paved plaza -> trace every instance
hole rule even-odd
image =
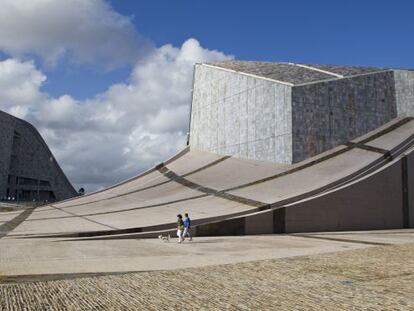
[[[378,231],[310,234],[297,236],[289,235],[198,238],[180,245],[175,242],[165,243],[154,239],[124,240],[70,241],[64,240],[23,240],[4,238],[0,240],[0,310],[190,310],[194,309],[215,310],[352,310],[413,310],[414,304],[414,230]]]
[[[241,73],[229,72],[235,68],[214,68],[218,76],[210,75],[211,65],[196,66],[195,77],[189,145],[172,157],[129,179],[104,189],[73,198],[40,206],[14,209],[7,205],[0,214],[0,310],[224,310],[414,310],[414,119],[410,107],[404,105],[412,98],[400,84],[413,82],[414,75],[393,70],[371,70],[338,67],[320,68],[293,64],[251,65],[271,69],[272,76],[251,78],[250,66]],[[178,245],[176,237],[176,214],[188,213],[192,220],[191,233],[195,239]],[[8,190],[13,189],[13,183],[30,182],[7,173]],[[304,109],[301,103],[314,100],[325,104]],[[159,234],[172,236],[171,242],[166,242],[156,238]],[[47,185],[47,179],[42,177],[36,185]],[[321,71],[334,70],[331,74],[321,76]],[[233,140],[238,144],[222,145],[224,136],[227,144]],[[221,114],[225,111],[241,112],[235,120],[236,113]],[[280,88],[281,80],[290,83]],[[223,99],[218,110],[218,96]],[[330,88],[340,80],[344,83]],[[349,105],[343,110],[344,100]]]

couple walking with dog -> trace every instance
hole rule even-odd
[[[178,214],[177,217],[177,229],[178,243],[182,243],[185,239],[186,236],[188,236],[190,241],[192,241],[192,238],[189,232],[189,230],[191,226],[191,221],[188,215],[188,213],[185,213],[185,217],[184,220],[181,214]]]

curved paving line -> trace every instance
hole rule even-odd
[[[138,174],[138,175],[108,187],[91,193],[87,193],[81,197],[86,197],[94,195],[115,188],[119,186],[135,180],[147,175],[154,171],[154,168],[152,168],[148,170]],[[182,150],[171,158],[166,161],[166,162],[171,163],[180,158],[184,155],[190,151],[189,147],[188,146]],[[73,198],[72,198],[65,200],[61,201],[61,203],[73,200]]]
[[[387,154],[382,157],[372,162],[363,168],[343,178],[338,179],[332,182],[321,187],[296,196],[292,197],[272,203],[270,205],[272,209],[283,207],[288,207],[288,205],[292,204],[298,201],[318,195],[339,188],[363,177],[379,169],[394,158],[390,155],[392,154]]]
[[[168,180],[166,181],[142,188],[120,194],[110,197],[82,203],[75,204],[63,207],[61,208],[67,208],[91,204],[124,196],[154,188],[172,182],[172,180]],[[211,167],[224,161],[231,157],[232,156],[224,156],[212,162],[192,171],[181,176],[184,177],[189,176]],[[164,164],[162,163],[155,167],[157,168],[159,166],[163,166]]]
[[[352,147],[346,147],[342,149],[322,157],[314,160],[302,165],[296,167],[292,169],[267,177],[248,183],[236,186],[222,190],[223,192],[227,192],[237,190],[266,182],[272,180],[288,175],[292,174],[315,165],[332,158],[342,154],[354,148]]]
[[[114,276],[118,275],[135,274],[143,271],[136,270],[137,271],[108,272],[84,272],[74,273],[40,274],[17,275],[11,276],[0,276],[0,285],[6,285],[36,282],[41,282],[63,280],[72,280],[76,279],[97,277],[104,276]]]
[[[66,235],[53,235],[57,237],[92,236],[113,235],[125,233],[135,233],[147,231],[144,226],[141,228],[136,228],[122,229],[114,231],[89,232]],[[393,158],[392,151],[383,152],[374,150],[370,150],[384,154],[384,156],[367,167],[363,172],[359,172],[350,179],[348,178],[338,185],[340,186],[349,182],[366,174],[367,170],[369,172],[376,169]],[[274,209],[292,202],[292,198],[275,203],[262,205],[258,207],[257,211],[262,211],[268,209]],[[223,195],[223,193],[204,187],[198,187],[198,185],[182,178],[181,183],[186,183],[186,185],[198,190],[209,191],[214,191],[217,196]],[[413,145],[414,135],[411,136],[403,143],[405,148],[400,148],[396,151],[398,155],[408,148]],[[158,169],[164,174],[168,174],[172,177],[173,172],[159,164]],[[295,197],[293,201],[299,200],[312,195],[316,194],[313,190],[311,192]],[[332,189],[338,186],[332,187],[332,185],[328,185],[318,189],[317,193]],[[225,197],[231,200],[240,202],[240,199],[245,200],[245,198],[232,196],[231,198]],[[249,214],[253,211],[244,211],[246,212],[237,213],[237,217],[242,215]],[[199,197],[207,196],[210,194],[206,194]],[[51,237],[49,236],[39,236],[42,237]],[[178,178],[181,176],[177,176],[173,178]],[[232,218],[236,215],[231,215]],[[105,212],[101,213],[105,215]],[[233,199],[236,197],[236,200]]]
[[[13,235],[14,238],[75,238],[110,236],[117,236],[118,239],[121,234],[144,233],[150,233],[154,231],[167,230],[175,230],[176,222],[172,222],[170,223],[165,223],[157,225],[153,225],[141,227],[132,227],[123,229],[113,230],[107,230],[87,231],[75,232],[47,234],[25,234]],[[248,210],[237,212],[232,214],[213,216],[206,219],[196,219],[192,221],[193,225],[196,226],[202,225],[206,223],[215,222],[230,217],[237,217],[254,212],[257,212],[263,210],[263,208],[256,208]],[[88,239],[81,239],[84,240],[90,240]],[[202,196],[208,196],[207,194]]]
[[[358,143],[348,142],[344,144],[349,147],[352,147],[361,149],[378,153],[386,155],[388,155],[390,154],[390,150],[388,150],[381,148],[371,146]]]
[[[29,208],[24,211],[17,216],[1,225],[0,226],[0,239],[7,235],[8,233],[12,231],[18,226],[31,215],[35,208]]]
[[[81,197],[83,198],[95,195],[102,192],[112,189],[130,182],[138,179],[149,174],[155,170],[156,169],[152,168],[148,170],[138,174],[138,175],[118,183],[103,189],[90,193],[85,194]],[[166,163],[171,163],[180,158],[184,155],[189,152],[190,148],[188,146],[182,150],[171,158],[166,161]],[[77,198],[68,198],[70,199],[63,200],[58,203],[61,203],[68,202],[73,200]]]
[[[369,148],[372,146],[367,146],[366,150],[383,154],[383,156],[366,167],[361,171],[356,172],[345,178],[339,185],[340,186],[345,184],[370,172],[377,169],[397,156],[412,146],[414,142],[414,134],[411,135],[400,144],[391,150],[387,150],[379,148]],[[338,185],[329,184],[325,186],[301,195],[274,203],[268,204],[267,209],[276,209],[285,205],[304,198],[338,187]],[[359,144],[353,143],[355,144],[350,143],[348,148],[356,148],[360,147],[360,142]],[[400,126],[411,120],[409,119],[407,120],[403,120],[404,122],[399,123]],[[389,127],[382,132],[388,132],[390,131]],[[166,168],[163,168],[164,172],[168,172]],[[377,137],[372,137],[373,140]],[[240,215],[245,217],[247,215]],[[380,242],[378,245],[382,245]],[[366,141],[371,141],[367,139]],[[398,126],[394,127],[397,128]]]
[[[17,211],[3,212],[0,212],[0,216],[9,215],[17,215],[21,213],[23,211],[21,210]]]
[[[239,196],[234,195],[203,186],[195,183],[188,180],[183,177],[176,174],[165,166],[160,166],[156,168],[165,176],[176,182],[181,184],[189,188],[211,195],[228,200],[233,201],[247,205],[255,207],[261,207],[266,206],[269,204]]]
[[[227,189],[220,191],[199,185],[184,178],[184,176],[187,176],[191,174],[203,170],[200,168],[190,173],[179,176],[169,169],[162,163],[155,168],[168,178],[185,186],[194,189],[198,191],[203,192],[207,195],[211,195],[248,205],[258,207],[262,210],[273,208],[273,204],[269,204],[230,194],[224,192],[242,188],[257,184],[280,177],[285,175],[290,174],[318,163],[326,160],[350,150],[361,146],[365,147],[364,144],[377,138],[380,137],[405,124],[414,119],[412,118],[404,118],[398,122],[375,134],[357,143],[348,143],[347,147],[325,156],[297,167],[291,170],[274,175],[254,182]],[[378,148],[368,146],[367,150],[384,154],[384,158],[388,159],[391,156],[390,151]],[[226,156],[205,166],[206,167],[212,166],[214,162],[220,162],[229,157]],[[102,212],[103,215],[111,212]],[[125,230],[123,229],[118,229],[116,231]],[[75,214],[73,217],[80,216]],[[121,211],[112,211],[116,213]],[[136,210],[140,208],[132,208]],[[46,218],[50,220],[54,218]]]
[[[387,163],[391,161],[408,149],[414,145],[414,134],[407,138],[404,142],[383,155],[384,156],[376,160],[365,167],[363,169],[353,173],[342,179],[337,180],[329,184],[319,188],[297,196],[289,198],[270,204],[270,207],[273,209],[282,207],[283,208],[287,207],[291,204],[297,201],[305,199],[325,192],[334,190],[352,182],[378,170]],[[378,152],[379,151],[370,150],[374,152]]]
[[[221,158],[208,164],[201,167],[183,175],[179,175],[182,177],[186,177],[204,170],[216,165],[232,157],[230,156],[225,156]]]
[[[407,117],[384,129],[361,141],[357,143],[345,143],[346,147],[342,149],[304,164],[296,167],[290,170],[273,175],[256,181],[222,190],[224,192],[232,191],[237,190],[255,185],[281,177],[288,175],[315,165],[332,158],[342,154],[348,151],[357,147],[363,148],[367,150],[382,153],[387,151],[385,150],[369,146],[365,146],[366,143],[376,139],[400,127],[413,120],[411,117]],[[386,156],[389,153],[385,153]]]
[[[360,141],[357,142],[361,144],[366,144],[366,143],[376,139],[400,127],[413,120],[414,120],[414,118],[412,117],[406,117],[404,118],[392,125]]]
[[[89,218],[82,215],[80,215],[67,211],[63,210],[60,208],[53,206],[52,207],[54,208],[65,213],[72,215],[73,217],[80,218],[85,220],[99,225],[104,226],[113,230],[117,230],[120,229],[115,227],[99,222]]]
[[[344,185],[371,173],[375,171],[379,168],[386,163],[391,161],[406,151],[414,145],[414,133],[405,140],[400,144],[395,147],[391,150],[388,150],[380,148],[373,147],[365,145],[356,145],[355,147],[370,151],[379,153],[383,154],[383,157],[376,161],[375,161],[370,165],[363,171],[358,173],[354,176],[350,176],[350,178],[342,182],[335,185],[332,189],[335,188],[340,187]],[[330,192],[331,188],[324,190]]]
[[[172,182],[169,180],[150,186],[146,187],[131,191],[127,192],[121,194],[106,198],[98,199],[99,200],[89,201],[84,203],[80,203],[62,207],[62,209],[80,206],[88,205],[99,202],[113,199],[125,196],[130,194],[137,193],[143,191],[160,186],[164,184]]]
[[[315,160],[286,171],[248,183],[229,188],[219,191],[212,189],[209,190],[222,193],[237,190],[248,187],[285,176],[307,168],[346,152],[354,148],[359,148],[375,152],[383,153],[385,155],[389,155],[388,151],[383,149],[364,145],[366,143],[382,136],[413,120],[414,118],[407,117],[365,139],[357,143],[348,142],[344,144],[347,147]],[[102,201],[124,196],[157,187],[172,181],[170,180],[164,182],[125,193],[111,197],[84,203],[81,203],[63,207],[66,208],[84,205],[87,205]],[[229,156],[225,156],[189,173],[180,176],[175,174],[176,176],[185,177],[199,172],[217,164],[231,157]],[[163,162],[154,168],[158,170],[165,166]]]
[[[401,143],[390,150],[379,148],[373,147],[365,145],[360,146],[358,144],[354,147],[378,153],[383,154],[383,157],[375,161],[368,166],[364,171],[360,172],[340,183],[334,185],[334,187],[328,188],[323,191],[329,191],[335,188],[337,188],[354,181],[375,171],[385,164],[391,161],[406,151],[414,145],[414,133],[406,139]]]
[[[30,221],[51,220],[52,219],[62,219],[78,217],[87,216],[105,215],[109,214],[120,213],[130,211],[150,208],[157,207],[165,205],[173,204],[185,201],[202,198],[208,196],[208,194],[202,194],[204,195],[200,195],[192,197],[181,199],[155,204],[142,206],[138,207],[134,207],[126,209],[119,210],[115,210],[104,212],[90,213],[86,214],[82,214],[82,215],[71,212],[66,211],[60,208],[56,207],[52,205],[51,206],[61,211],[66,213],[71,214],[71,216],[53,217],[48,217],[33,219],[27,220]]]
[[[290,203],[291,200],[283,200],[277,204],[269,204],[225,193],[225,191],[231,191],[228,189],[219,191],[196,184],[184,178],[182,178],[223,161],[228,158],[228,156],[220,159],[192,172],[180,176],[176,174],[161,163],[155,168],[171,180],[167,182],[173,180],[183,185],[202,192],[206,193],[206,195],[212,195],[240,203],[258,207],[262,210],[270,208],[275,208]],[[353,148],[364,147],[364,146],[361,142],[357,143],[348,142],[346,148],[343,149],[291,170],[274,175],[257,181],[236,187],[234,188],[245,187],[263,182],[277,178],[294,172],[343,153]],[[377,138],[403,125],[412,120],[412,118],[405,118],[385,129],[363,140],[365,143]],[[137,209],[155,207],[180,202],[185,200],[199,198],[197,197],[163,203],[128,209],[127,210],[85,214],[84,216],[89,216],[115,213]],[[388,161],[391,157],[391,151],[368,146],[367,150],[384,154],[384,159]],[[32,221],[47,219],[69,218],[78,216],[69,216],[65,217],[44,218],[29,220]],[[318,192],[331,188],[331,184],[329,187],[322,187]],[[313,192],[311,193],[307,193],[306,196],[314,194]],[[356,175],[360,176],[361,172]]]
[[[371,241],[357,240],[352,239],[340,238],[331,237],[315,235],[301,234],[291,234],[291,236],[305,238],[315,239],[326,240],[342,242],[371,245],[382,246],[393,245],[392,243],[378,242]]]

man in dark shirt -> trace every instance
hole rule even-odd
[[[188,236],[190,241],[192,241],[192,238],[189,232],[189,230],[191,226],[191,221],[188,215],[188,213],[185,213],[185,217],[183,222],[184,224],[184,228],[183,236],[183,241],[187,235]]]

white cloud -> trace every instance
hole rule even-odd
[[[75,63],[88,63],[101,64],[108,68],[129,63],[133,63],[152,49],[150,41],[146,39],[136,32],[130,18],[115,12],[109,4],[103,0],[18,0],[2,0],[0,11],[0,49],[13,57],[21,58],[25,56],[35,55],[41,57],[48,65],[55,65],[57,61],[63,57],[67,57]]]
[[[28,113],[31,105],[35,105],[45,99],[45,95],[41,93],[39,89],[46,80],[46,76],[35,68],[34,62],[25,62],[23,63],[14,59],[9,59],[4,61],[0,62],[0,103],[4,109],[10,111],[16,116],[24,118]]]
[[[135,65],[128,82],[113,85],[105,92],[85,101],[78,101],[69,95],[53,98],[39,91],[46,78],[31,62],[24,62],[11,59],[0,62],[0,100],[0,109],[10,112],[24,110],[20,115],[30,121],[39,129],[66,173],[78,187],[83,186],[88,190],[108,185],[131,176],[170,156],[185,146],[188,123],[193,66],[195,62],[211,62],[230,58],[221,52],[204,49],[196,39],[188,39],[180,48],[168,45],[155,49]],[[14,98],[4,90],[4,85],[27,86],[31,91],[24,92],[26,96],[19,100],[3,101],[7,97]],[[4,66],[10,70],[1,70]]]

